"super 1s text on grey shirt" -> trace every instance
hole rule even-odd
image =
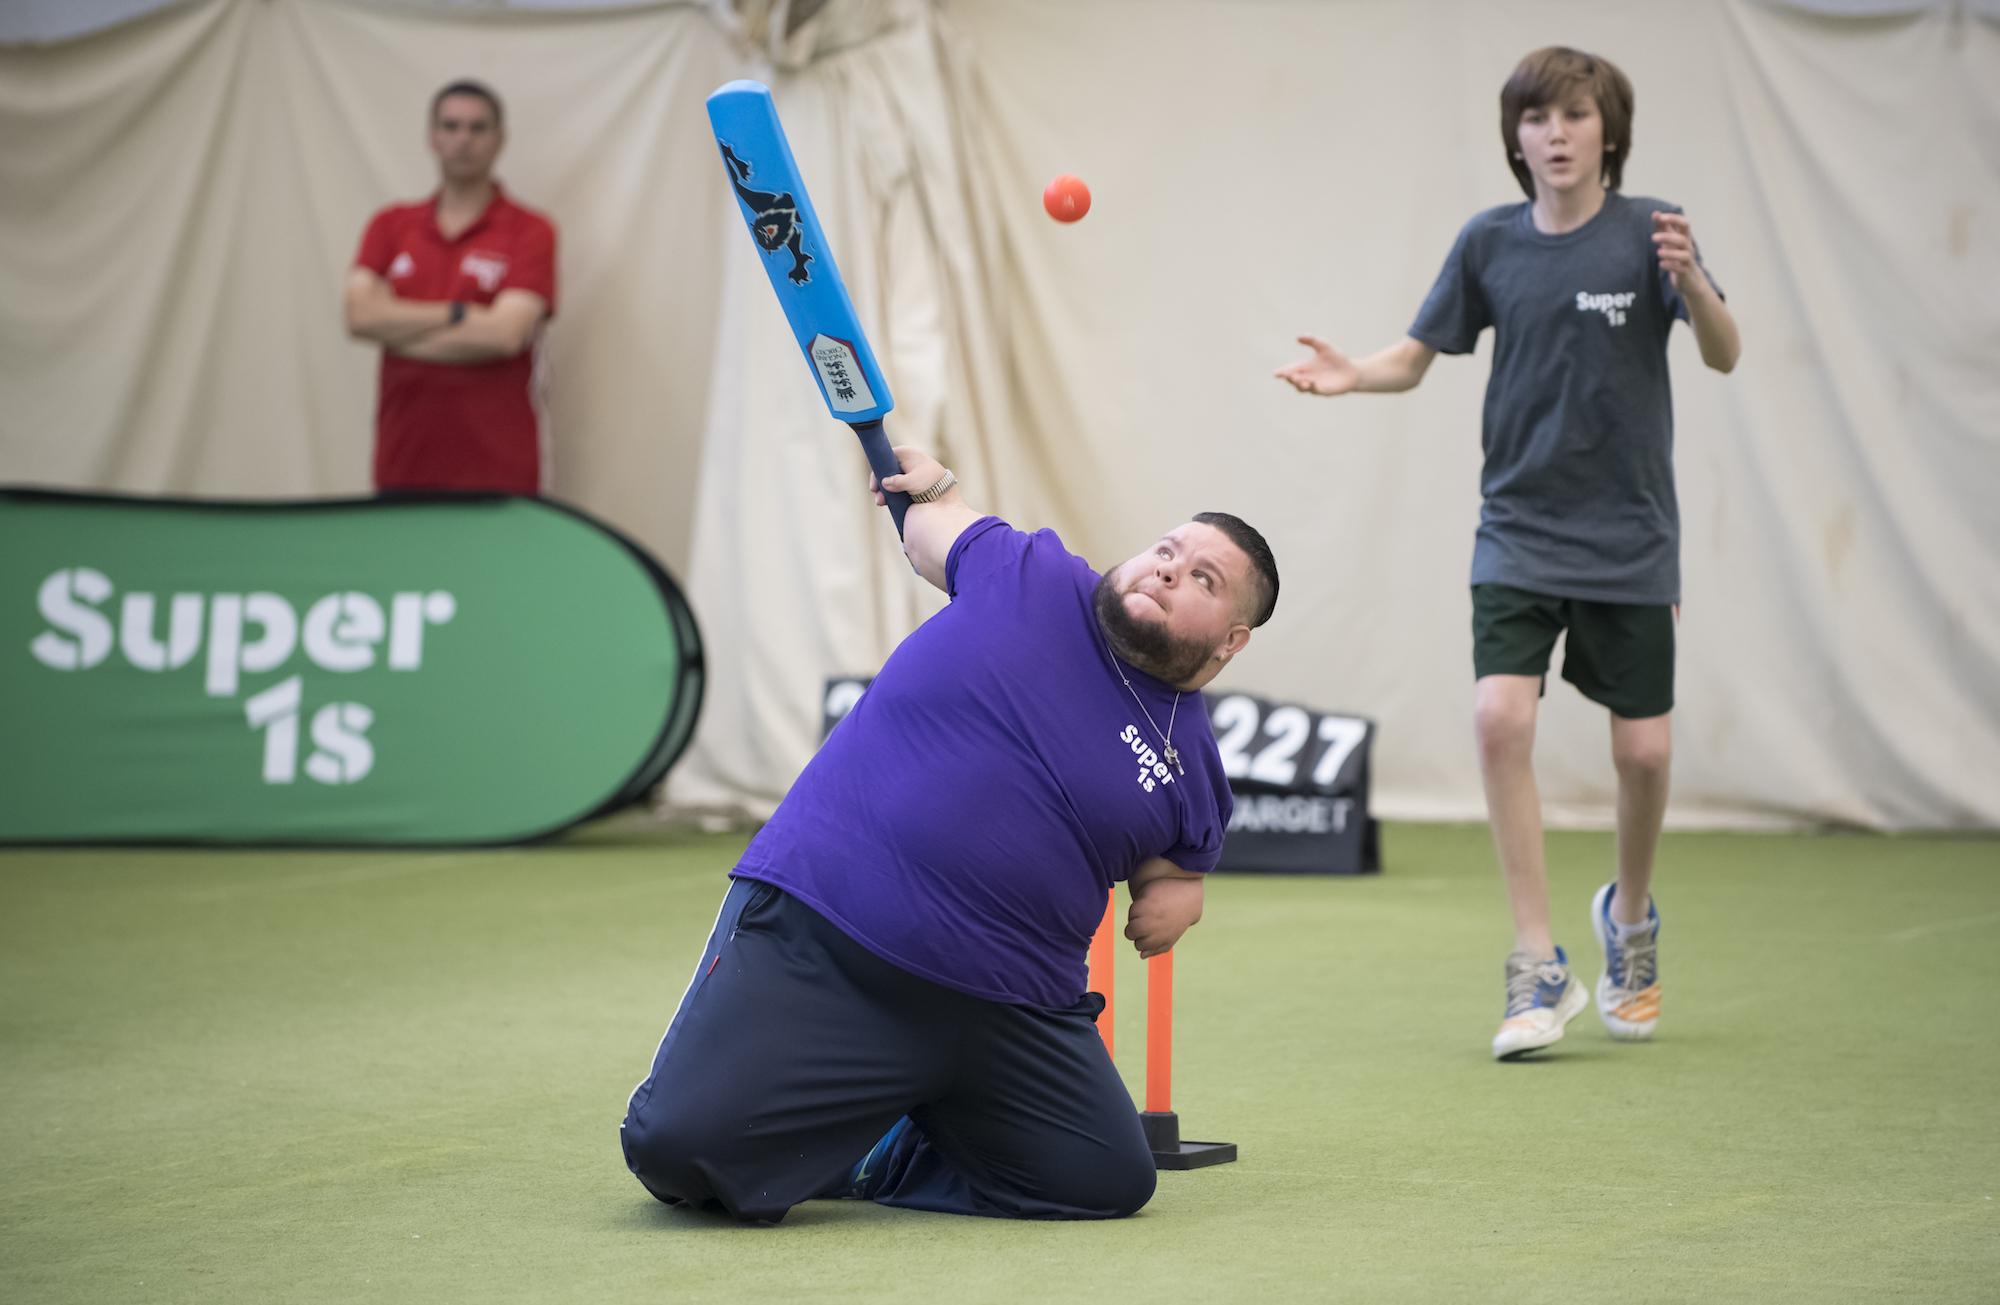
[[[1689,315],[1651,243],[1653,212],[1681,212],[1671,203],[1612,192],[1597,215],[1577,230],[1553,236],[1536,230],[1526,202],[1480,212],[1462,229],[1409,335],[1444,354],[1469,354],[1488,325],[1497,333],[1483,416],[1482,512],[1474,549],[1471,583],[1500,583],[1550,595],[1607,602],[1662,605],[1680,602],[1678,511],[1672,464],[1673,417],[1666,347],[1672,323]]]

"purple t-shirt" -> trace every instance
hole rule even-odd
[[[1054,1007],[1075,1005],[1086,988],[1086,952],[1113,884],[1156,855],[1202,873],[1217,863],[1232,806],[1225,772],[1198,692],[1182,693],[1172,732],[1186,774],[1173,773],[1161,760],[1161,739],[1117,674],[1090,604],[1097,575],[1047,530],[1028,536],[989,516],[966,528],[947,557],[949,604],[903,641],[848,716],[836,727],[732,873],[783,887],[882,959],[935,982],[989,1000]],[[1160,730],[1174,713],[1175,687],[1120,663]]]

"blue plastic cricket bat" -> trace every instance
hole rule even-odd
[[[831,413],[854,428],[878,481],[900,473],[900,466],[883,431],[882,419],[894,402],[858,320],[788,144],[767,86],[739,79],[726,84],[707,97],[707,108],[729,179],[768,276]],[[909,500],[906,493],[884,495],[900,536]]]

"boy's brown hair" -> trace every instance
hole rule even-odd
[[[1521,60],[1501,90],[1501,129],[1507,162],[1530,201],[1536,197],[1532,172],[1519,154],[1519,122],[1528,109],[1560,106],[1580,93],[1592,96],[1603,123],[1604,152],[1601,175],[1608,190],[1617,190],[1621,186],[1623,165],[1630,152],[1634,94],[1630,80],[1607,59],[1558,45],[1537,50]]]

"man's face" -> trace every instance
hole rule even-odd
[[[1099,620],[1115,650],[1133,664],[1162,679],[1185,687],[1221,668],[1215,657],[1232,655],[1249,640],[1248,611],[1255,599],[1249,559],[1227,536],[1213,526],[1192,522],[1173,530],[1150,549],[1102,576],[1093,600]]]
[[[488,179],[504,141],[504,134],[495,120],[492,108],[485,99],[475,95],[452,95],[439,102],[430,127],[430,144],[439,161],[440,171],[445,180],[457,184],[477,183]]]
[[[1531,107],[1523,112],[1517,132],[1520,154],[1541,188],[1561,193],[1601,179],[1603,172],[1603,121],[1593,96],[1579,93],[1560,104]]]

